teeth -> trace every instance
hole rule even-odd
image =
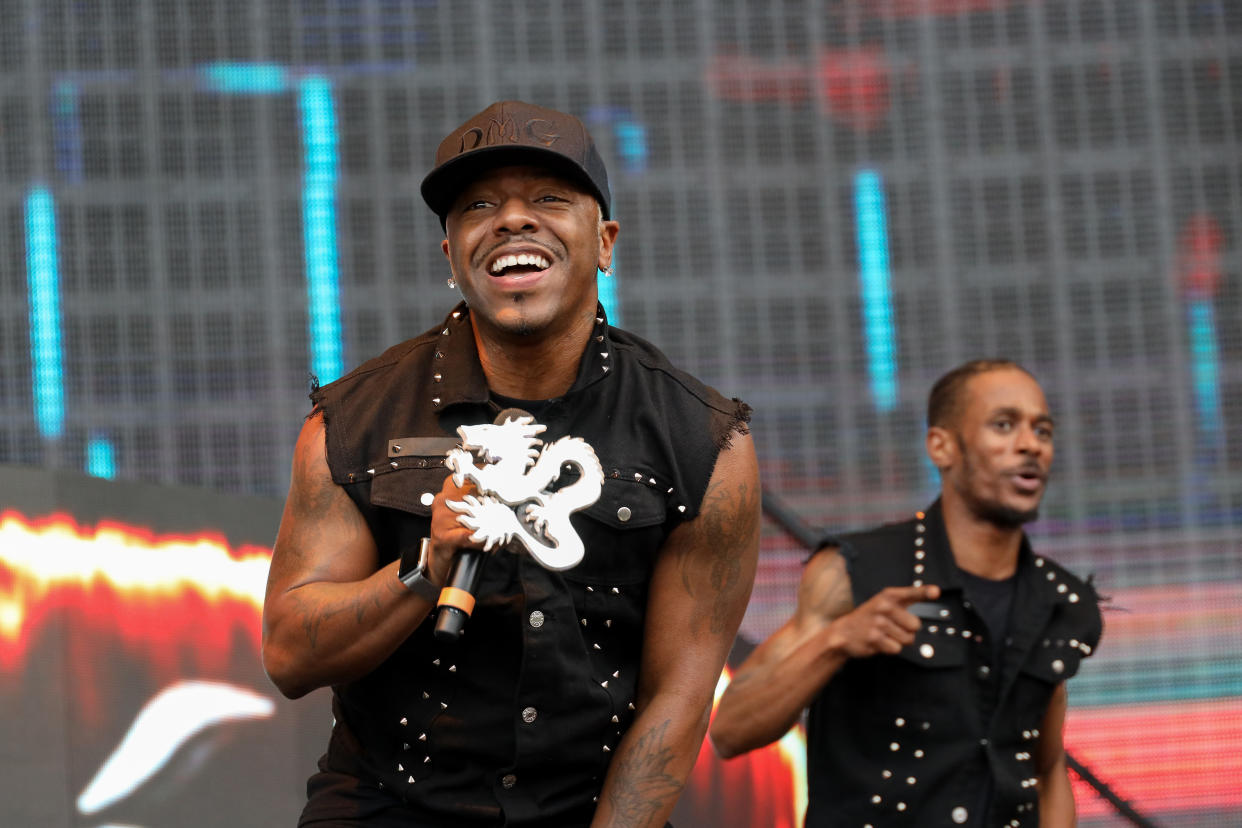
[[[543,256],[536,254],[519,254],[499,257],[491,267],[491,272],[498,273],[507,268],[519,266],[532,266],[544,269],[550,268],[550,262]]]

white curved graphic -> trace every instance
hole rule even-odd
[[[183,681],[166,687],[146,703],[121,741],[77,799],[78,811],[85,815],[93,814],[125,798],[166,765],[177,749],[203,730],[230,721],[271,717],[276,709],[273,700],[252,691],[223,682]]]
[[[467,495],[462,501],[449,501],[446,505],[460,514],[459,523],[473,531],[471,539],[484,543],[487,550],[506,543],[515,536],[544,568],[560,571],[578,565],[584,554],[584,545],[569,521],[570,514],[596,503],[602,491],[603,471],[593,448],[580,438],[564,436],[539,451],[542,441],[535,436],[546,429],[528,415],[506,418],[505,423],[458,427],[463,446],[448,452],[446,463],[459,487],[468,479],[478,488],[479,496]],[[554,492],[546,489],[557,480],[565,464],[575,466],[581,474],[579,480]],[[486,465],[476,467],[471,450],[481,451]]]

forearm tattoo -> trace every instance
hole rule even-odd
[[[612,772],[615,776],[608,798],[612,811],[609,825],[626,826],[644,825],[678,796],[683,786],[680,780],[665,770],[675,757],[673,749],[664,743],[671,720],[666,720],[639,737],[617,760]]]

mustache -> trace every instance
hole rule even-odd
[[[1031,460],[1020,464],[1007,470],[1006,474],[1018,474],[1035,476],[1042,481],[1046,481],[1050,473],[1046,470],[1035,461]]]

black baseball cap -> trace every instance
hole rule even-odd
[[[507,165],[527,164],[547,167],[580,183],[599,200],[604,219],[610,218],[610,193],[605,165],[588,130],[577,117],[522,101],[502,101],[494,103],[469,119],[445,138],[437,149],[434,167],[422,181],[420,190],[424,200],[444,225],[447,213],[460,191],[469,181],[486,170]]]

